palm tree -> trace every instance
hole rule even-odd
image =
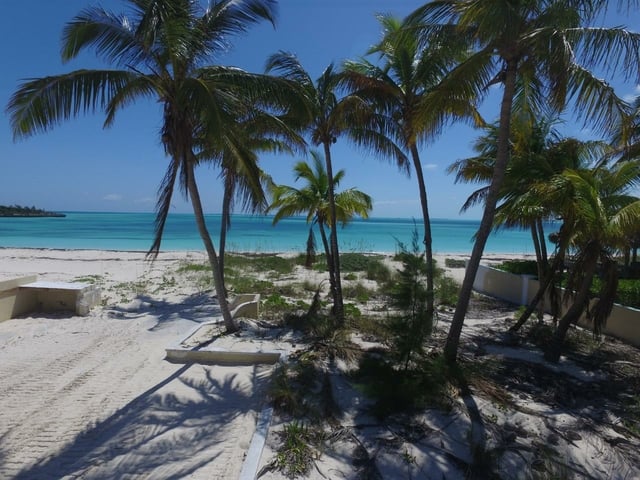
[[[343,76],[332,64],[324,70],[315,83],[294,54],[283,52],[278,52],[270,57],[267,62],[266,70],[277,72],[283,77],[295,81],[304,93],[307,109],[310,115],[303,118],[302,122],[314,146],[322,146],[328,181],[328,196],[330,237],[329,241],[331,257],[330,271],[333,271],[334,282],[332,286],[333,312],[339,324],[344,323],[344,308],[341,284],[339,250],[336,224],[338,216],[336,209],[335,191],[331,147],[342,134],[346,135],[357,144],[367,147],[371,146],[370,138],[375,137],[379,139],[376,143],[378,151],[390,155],[394,150],[398,155],[402,155],[392,143],[386,141],[376,133],[369,130],[363,121],[371,112],[361,99],[356,96],[348,95],[341,98],[338,93]]]
[[[294,169],[296,180],[302,179],[307,183],[300,189],[285,185],[271,185],[272,200],[269,210],[277,210],[272,221],[275,226],[282,218],[304,214],[310,226],[309,238],[313,237],[313,225],[318,225],[326,257],[331,283],[335,282],[335,272],[331,269],[335,263],[332,258],[333,254],[327,235],[325,227],[331,228],[331,224],[341,223],[344,227],[356,215],[362,218],[368,218],[368,213],[372,208],[372,200],[370,196],[354,188],[335,193],[335,208],[332,212],[329,196],[329,176],[323,164],[322,155],[316,151],[311,151],[312,164],[302,161],[295,164]],[[345,170],[339,170],[333,180],[334,189],[338,187],[345,174]],[[335,210],[336,221],[331,220]]]
[[[427,270],[426,275],[426,318],[434,319],[434,274],[432,240],[427,191],[419,149],[420,145],[433,138],[440,132],[448,114],[455,112],[473,115],[468,101],[448,105],[449,110],[430,110],[427,101],[430,92],[434,91],[444,76],[463,56],[456,41],[431,45],[422,49],[418,36],[418,30],[408,28],[407,23],[389,15],[378,16],[384,35],[380,43],[370,49],[369,54],[378,53],[383,61],[382,67],[365,60],[345,62],[345,81],[354,94],[366,100],[379,114],[374,120],[378,125],[382,137],[392,138],[399,148],[409,153],[417,180],[423,219],[423,243],[425,250]],[[410,166],[406,157],[396,155],[397,165],[408,173]]]
[[[489,188],[485,200],[483,214],[461,289],[444,350],[446,361],[452,364],[456,361],[460,337],[479,263],[488,237],[491,231],[496,208],[509,157],[509,142],[512,108],[518,85],[527,85],[528,95],[534,95],[541,106],[545,97],[554,111],[562,112],[570,99],[579,118],[594,120],[593,127],[602,130],[617,123],[627,112],[627,106],[606,82],[592,74],[589,69],[597,66],[609,73],[613,71],[627,78],[639,75],[640,55],[640,36],[621,28],[587,28],[587,24],[606,9],[609,2],[602,0],[534,0],[530,1],[498,0],[440,0],[429,2],[412,13],[410,19],[423,33],[426,42],[449,35],[465,39],[472,51],[471,55],[452,70],[437,92],[444,106],[451,95],[483,98],[490,85],[501,84],[503,88],[500,106],[496,157]],[[627,4],[638,3],[631,0]]]
[[[557,363],[569,326],[577,321],[585,311],[593,323],[594,333],[599,334],[611,311],[617,286],[618,267],[613,254],[625,246],[627,231],[640,228],[640,199],[628,193],[640,184],[640,164],[636,162],[624,162],[611,167],[601,164],[590,170],[567,170],[555,176],[547,184],[539,184],[536,188],[539,194],[547,196],[555,204],[554,211],[563,218],[571,248],[575,251],[574,262],[569,274],[566,291],[572,302],[570,307],[559,321],[552,341],[545,355],[546,359]],[[597,300],[593,306],[588,308],[591,286],[599,266],[602,281]]]
[[[231,225],[231,215],[236,201],[241,202],[242,210],[254,213],[265,213],[268,206],[264,185],[266,175],[258,165],[258,153],[292,153],[298,149],[304,149],[306,142],[280,118],[256,112],[250,117],[238,120],[240,138],[233,142],[211,150],[203,150],[202,158],[219,159],[221,170],[220,174],[224,187],[221,217],[219,248],[219,268],[224,273],[224,265],[227,233]]]
[[[126,0],[131,12],[127,15],[118,15],[99,7],[90,7],[83,10],[64,27],[62,57],[66,61],[74,58],[82,51],[92,48],[98,56],[117,68],[112,70],[77,70],[69,73],[32,80],[23,83],[12,97],[8,105],[14,137],[23,137],[48,130],[57,124],[81,113],[102,110],[106,113],[105,127],[111,126],[119,110],[141,98],[155,98],[164,106],[160,140],[170,161],[159,190],[155,234],[155,238],[149,252],[151,258],[157,257],[176,182],[191,201],[199,233],[205,245],[224,322],[228,330],[236,329],[224,295],[223,281],[216,251],[206,226],[195,175],[203,140],[214,134],[217,144],[237,145],[236,120],[240,112],[248,115],[256,104],[264,104],[266,98],[275,104],[292,98],[283,81],[262,75],[251,74],[236,68],[206,65],[213,57],[226,49],[230,35],[245,32],[250,25],[265,20],[273,24],[275,16],[275,0],[213,0],[205,10],[197,0]]]
[[[553,264],[549,265],[545,239],[544,222],[554,217],[553,206],[547,199],[534,194],[536,185],[547,181],[567,168],[578,169],[593,165],[595,160],[603,157],[610,148],[604,142],[592,141],[583,142],[572,138],[563,138],[553,126],[558,120],[531,118],[529,111],[519,111],[514,117],[511,127],[510,158],[502,185],[494,219],[494,229],[503,227],[529,229],[536,254],[541,289],[510,331],[518,330],[534,310],[554,278],[557,270],[563,263],[564,254],[568,245],[565,241],[559,241]],[[447,170],[456,174],[456,182],[469,182],[486,184],[471,194],[462,207],[461,212],[483,202],[488,192],[497,150],[497,139],[498,125],[487,126],[487,133],[476,141],[474,148],[480,155],[454,162]]]

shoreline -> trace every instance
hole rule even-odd
[[[133,282],[138,281],[142,276],[157,272],[162,264],[172,263],[174,268],[178,268],[181,263],[207,262],[206,252],[202,250],[162,250],[156,259],[148,259],[145,251],[135,250],[69,249],[24,247],[0,247],[0,281],[22,276],[36,274],[40,280],[61,281],[75,281],[79,278],[88,276],[113,277],[114,281],[124,281]],[[435,252],[434,257],[439,268],[444,269],[446,273],[459,283],[463,281],[465,268],[459,268],[446,267],[445,260],[449,258],[456,260],[469,260],[470,253],[445,253]],[[535,255],[489,252],[484,254],[481,261],[490,264],[507,260],[526,259],[535,259]],[[276,255],[290,258],[302,252],[243,252],[229,251],[228,254],[245,255]],[[395,253],[383,252],[361,252],[366,255],[380,255],[391,261]]]

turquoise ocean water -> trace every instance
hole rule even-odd
[[[152,242],[154,213],[119,213],[65,212],[67,216],[63,218],[0,218],[0,247],[120,250],[146,251]],[[304,250],[309,228],[304,218],[284,219],[274,227],[269,217],[242,215],[234,215],[227,242],[229,251],[280,252],[299,252]],[[409,244],[414,226],[414,219],[392,218],[374,218],[366,220],[356,220],[338,231],[341,251],[366,252],[396,252],[398,240]],[[432,224],[433,244],[436,253],[470,253],[473,245],[472,238],[478,227],[480,221],[435,219]],[[170,214],[166,227],[161,250],[203,250],[192,214]],[[490,237],[485,252],[489,253],[534,254],[529,231],[511,230],[501,230]],[[220,215],[207,215],[207,224],[217,247],[218,242]],[[557,230],[552,226],[547,226],[547,233]],[[319,249],[321,249],[319,234],[315,234]]]

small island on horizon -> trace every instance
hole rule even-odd
[[[25,207],[17,205],[9,206],[0,205],[0,217],[66,217],[66,215],[61,213],[56,212],[52,212],[40,209],[35,208],[34,206],[30,207]]]

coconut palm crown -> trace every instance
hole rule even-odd
[[[118,111],[139,99],[156,99],[163,107],[160,141],[169,159],[169,164],[158,192],[155,238],[149,252],[152,258],[157,256],[176,183],[191,200],[199,232],[203,240],[214,275],[214,282],[225,323],[229,331],[235,328],[223,293],[222,273],[218,267],[216,252],[206,227],[198,189],[195,179],[195,168],[199,162],[199,151],[213,134],[216,139],[216,148],[223,144],[231,150],[243,136],[235,134],[238,116],[269,101],[277,112],[279,103],[290,100],[283,81],[223,66],[210,66],[211,60],[228,48],[231,36],[245,32],[253,24],[263,21],[275,23],[275,0],[212,0],[205,9],[198,0],[126,0],[127,14],[116,14],[98,6],[85,8],[64,27],[62,42],[62,59],[67,62],[90,48],[103,61],[115,69],[88,70],[82,69],[63,74],[25,81],[11,98],[8,108],[15,137],[26,137],[38,132],[44,132],[63,121],[83,113],[102,111],[106,115],[104,127],[112,126]]]
[[[570,102],[578,118],[590,122],[592,129],[604,131],[618,124],[629,113],[628,105],[618,97],[607,82],[591,71],[599,67],[604,74],[615,74],[638,81],[640,76],[640,35],[621,28],[596,28],[588,25],[609,6],[609,2],[597,0],[437,0],[425,4],[410,15],[414,28],[422,29],[425,45],[448,36],[466,39],[471,55],[450,72],[437,93],[445,105],[448,97],[482,98],[488,94],[490,85],[502,84],[496,159],[480,225],[469,262],[445,347],[445,358],[450,364],[456,361],[459,341],[475,278],[485,245],[492,228],[496,207],[509,158],[509,139],[514,100],[523,93],[518,87],[527,89],[526,96],[537,100],[530,105],[549,105],[555,112],[562,112]],[[637,5],[637,1],[629,0],[623,4]]]
[[[378,54],[382,65],[377,65],[367,60],[347,61],[344,66],[344,81],[355,95],[364,99],[376,113],[371,119],[371,128],[380,131],[379,137],[391,139],[411,159],[396,155],[394,159],[400,169],[409,173],[412,164],[417,181],[423,221],[423,241],[426,257],[427,272],[426,317],[432,319],[435,314],[434,301],[434,273],[432,239],[427,190],[420,149],[427,141],[435,138],[442,130],[447,121],[454,118],[470,118],[481,124],[481,119],[468,99],[463,98],[456,102],[452,96],[446,108],[433,108],[428,101],[438,97],[431,94],[437,89],[440,82],[456,63],[465,58],[466,51],[462,42],[452,41],[440,43],[434,42],[426,46],[421,44],[419,30],[411,27],[409,23],[390,15],[379,15],[378,19],[383,29],[383,39],[369,50],[369,54]]]
[[[356,216],[367,219],[372,206],[372,200],[370,196],[359,190],[352,188],[341,191],[335,193],[335,211],[331,209],[329,198],[329,180],[322,156],[319,152],[312,150],[311,155],[312,162],[308,163],[303,161],[296,163],[294,169],[296,180],[303,180],[306,184],[301,188],[296,188],[291,186],[270,184],[270,189],[273,198],[268,210],[275,211],[273,219],[274,225],[287,216],[306,215],[306,220],[310,225],[309,239],[313,238],[313,226],[317,225],[320,232],[325,253],[331,282],[335,281],[335,271],[332,271],[333,264],[331,260],[332,252],[325,228],[330,225],[339,223],[344,226]],[[335,175],[333,181],[334,188],[338,187],[345,174],[345,170],[339,170]],[[331,222],[331,217],[335,212],[336,220]],[[308,241],[309,246],[314,242]]]
[[[333,164],[331,147],[341,136],[345,136],[357,145],[375,152],[392,157],[405,158],[404,154],[398,147],[375,128],[371,128],[372,110],[360,97],[343,92],[342,86],[343,74],[333,64],[329,65],[315,82],[302,66],[296,56],[289,52],[280,51],[270,56],[267,61],[266,70],[275,73],[297,84],[303,93],[302,99],[307,108],[298,110],[304,115],[299,116],[299,121],[314,146],[322,146],[328,181],[328,197],[331,214],[329,218],[331,259],[333,263],[331,270],[335,273],[333,288],[333,312],[339,324],[344,323],[344,308],[340,274],[340,261],[336,223],[337,215],[335,203]]]

